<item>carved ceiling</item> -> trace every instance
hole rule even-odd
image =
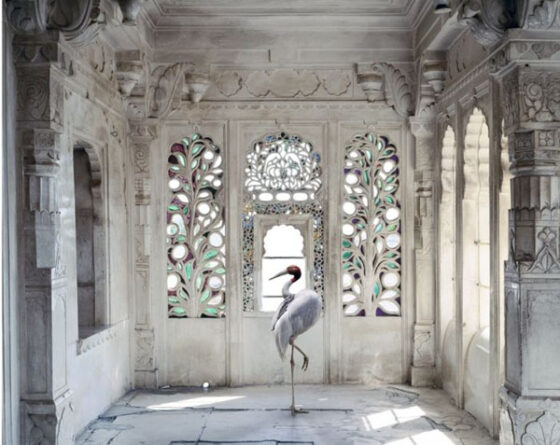
[[[148,0],[144,6],[151,22],[156,26],[177,25],[182,22],[186,24],[191,22],[193,18],[220,19],[226,19],[230,17],[266,17],[307,16],[332,17],[342,16],[349,17],[390,18],[404,26],[409,25],[414,19],[419,9],[425,4],[426,0],[349,0],[345,1],[325,0],[240,0],[236,1],[226,0]]]

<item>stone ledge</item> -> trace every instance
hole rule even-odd
[[[114,339],[117,335],[119,330],[125,325],[126,321],[124,320],[113,325],[107,326],[87,337],[79,339],[77,343],[77,355],[80,355],[110,340]]]

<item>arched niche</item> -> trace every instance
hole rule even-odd
[[[441,371],[442,386],[452,397],[456,397],[456,380],[458,363],[456,357],[455,345],[456,339],[456,208],[456,136],[452,127],[448,126],[445,131],[442,142],[441,159],[441,200],[439,204],[439,253],[438,257],[439,267],[438,273],[439,305],[439,328]]]
[[[79,338],[86,338],[104,326],[109,324],[108,306],[106,291],[106,252],[105,245],[106,241],[105,218],[103,186],[103,172],[100,157],[95,149],[91,145],[84,143],[77,143],[73,151],[74,186],[76,241],[76,273],[77,281]]]
[[[464,190],[462,205],[462,309],[464,369],[464,407],[490,430],[491,426],[490,410],[492,397],[490,393],[491,382],[490,361],[490,285],[491,281],[490,268],[490,188],[489,174],[490,146],[489,130],[486,118],[480,108],[475,108],[469,118],[466,128],[464,147],[464,162],[463,166]]]

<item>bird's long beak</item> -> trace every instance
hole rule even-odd
[[[286,270],[282,271],[268,279],[271,280],[272,280],[278,277],[288,274],[288,272],[289,271]]]

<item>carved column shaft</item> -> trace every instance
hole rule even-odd
[[[21,187],[22,223],[21,234],[24,269],[24,294],[20,308],[21,361],[20,365],[23,370],[20,389],[22,410],[21,431],[23,443],[59,443],[69,437],[63,422],[71,395],[68,385],[66,355],[68,340],[66,336],[66,323],[67,311],[65,269],[61,262],[58,186],[60,170],[59,160],[63,110],[62,89],[63,74],[60,68],[58,43],[54,35],[52,41],[15,38],[16,70],[18,78],[17,126],[16,131],[19,150],[23,155],[23,183]],[[40,58],[29,56],[40,54]]]
[[[155,356],[155,341],[154,330],[151,318],[150,273],[151,228],[150,213],[152,197],[151,184],[150,155],[151,145],[156,135],[156,128],[151,125],[131,125],[129,139],[132,146],[134,173],[134,197],[135,211],[134,215],[135,237],[135,272],[134,291],[136,312],[135,319],[136,356],[135,361],[135,383],[137,387],[156,388],[158,384],[158,371]]]
[[[413,364],[411,376],[412,386],[432,386],[435,369],[434,336],[435,300],[434,200],[433,195],[433,170],[435,123],[431,120],[426,121],[415,119],[412,122],[412,131],[416,138],[415,195],[416,206],[415,219],[415,263],[416,271],[415,278],[416,318],[414,329]]]
[[[510,257],[505,270],[506,320],[506,381],[501,393],[504,404],[501,420],[503,440],[514,440],[516,444],[547,444],[553,428],[558,428],[560,420],[560,402],[549,401],[560,396],[560,348],[556,339],[560,334],[560,263],[558,257],[558,244],[560,228],[560,100],[558,94],[560,90],[560,72],[540,72],[530,68],[516,68],[503,79],[502,90],[508,136],[512,179],[512,208],[510,212]]]

